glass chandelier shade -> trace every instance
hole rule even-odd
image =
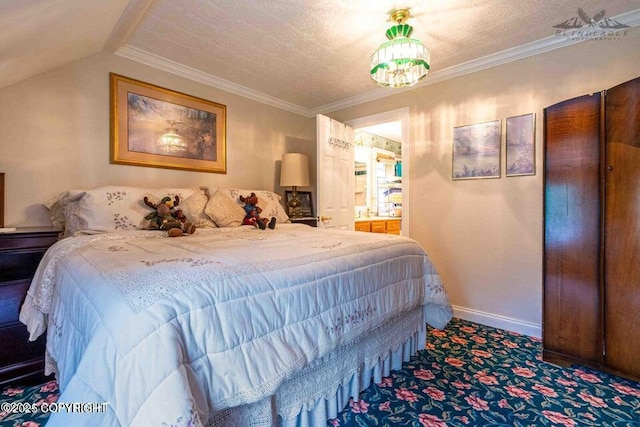
[[[381,86],[395,88],[414,85],[421,80],[428,74],[430,67],[430,51],[418,40],[410,38],[414,28],[404,22],[410,15],[408,10],[398,10],[391,14],[391,18],[398,23],[387,30],[386,35],[389,41],[382,44],[371,56],[371,78]]]
[[[182,152],[187,151],[187,145],[183,138],[177,133],[177,129],[175,127],[176,122],[171,122],[171,125],[166,134],[163,135],[159,138],[157,143],[161,150],[171,153]]]

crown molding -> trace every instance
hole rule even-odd
[[[431,73],[418,85],[398,89],[380,88],[352,97],[311,109],[300,106],[192,68],[168,59],[128,45],[123,46],[115,52],[116,55],[160,69],[243,97],[310,118],[318,114],[324,114],[392,96],[472,73],[575,44],[580,43],[581,39],[574,40],[553,35],[546,38],[502,51]],[[631,27],[636,27],[640,25],[640,8],[611,18]]]
[[[235,83],[195,69],[135,47],[129,45],[125,45],[115,52],[116,55],[171,73],[231,93],[300,115],[311,117],[308,109]]]
[[[391,96],[465,75],[550,51],[582,42],[581,39],[572,40],[554,35],[532,42],[469,61],[431,73],[421,82],[414,86],[399,89],[381,88],[339,101],[310,110],[315,114],[323,114]],[[635,10],[611,18],[631,27],[636,27],[640,25],[640,9]]]

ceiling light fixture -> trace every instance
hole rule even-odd
[[[371,56],[371,78],[381,86],[395,88],[414,85],[429,73],[430,51],[418,40],[410,38],[414,28],[404,22],[411,16],[408,9],[399,9],[390,14],[391,20],[397,23],[386,31],[386,36],[389,40],[381,45]]]

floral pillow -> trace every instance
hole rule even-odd
[[[285,223],[289,218],[280,203],[281,197],[271,191],[218,188],[210,198],[205,209],[205,213],[220,227],[235,226],[240,226],[245,216],[244,205],[239,199],[240,196],[249,196],[252,192],[256,194],[258,198],[258,202],[257,206],[262,209],[260,216],[264,218],[269,218],[276,217],[278,223]]]
[[[103,186],[95,189],[86,191],[78,203],[78,209],[77,216],[86,222],[87,229],[94,231],[107,231],[140,229],[144,227],[144,217],[152,210],[142,202],[145,195],[152,203],[157,203],[164,197],[169,195],[172,199],[177,195],[181,202],[187,200],[190,196],[203,191],[199,188],[148,188],[117,186]]]

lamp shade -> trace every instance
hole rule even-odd
[[[306,187],[310,185],[309,178],[308,160],[306,155],[301,153],[287,153],[282,156],[281,172],[280,187]]]

